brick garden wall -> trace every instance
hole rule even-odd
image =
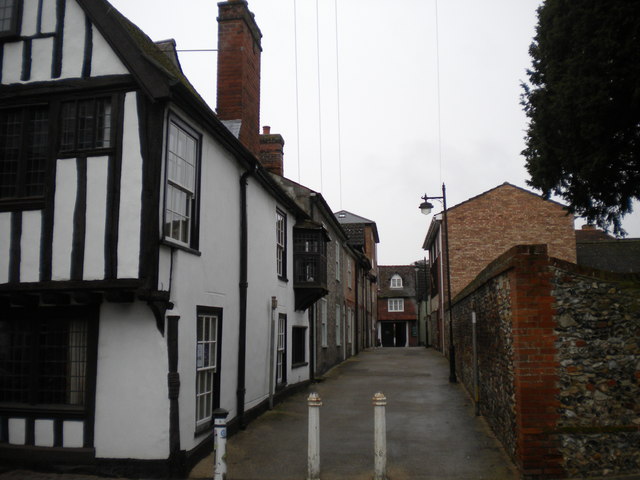
[[[525,479],[537,479],[634,473],[640,473],[640,312],[640,279],[629,276],[612,274],[583,269],[574,264],[550,258],[544,245],[517,246],[494,261],[454,299],[453,315],[458,377],[470,393],[474,392],[470,312],[476,312],[479,383],[479,409],[514,460]]]

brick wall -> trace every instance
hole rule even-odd
[[[549,257],[546,245],[516,246],[490,264],[453,300],[454,336],[458,375],[469,392],[474,393],[473,361],[470,327],[471,312],[476,312],[479,383],[479,409],[514,460],[525,479],[544,479],[634,473],[640,473],[640,394],[640,278],[628,275],[612,274],[585,269],[571,263]]]
[[[451,263],[452,296],[456,295],[470,282],[492,261],[513,246],[531,244],[547,244],[550,256],[572,262],[576,261],[575,235],[573,217],[559,204],[546,200],[528,191],[509,184],[502,185],[449,209],[448,215],[449,229],[449,244]]]

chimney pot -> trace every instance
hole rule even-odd
[[[270,133],[270,128],[272,127],[268,126],[263,126],[263,134],[265,135],[269,135]]]

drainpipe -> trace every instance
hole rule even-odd
[[[239,295],[240,302],[238,358],[237,387],[237,416],[240,428],[244,429],[246,425],[244,421],[244,410],[246,387],[245,383],[246,377],[246,336],[247,314],[248,267],[248,248],[247,191],[248,177],[254,173],[257,169],[257,164],[253,170],[246,171],[240,178],[241,208],[241,229],[240,252],[240,272]]]

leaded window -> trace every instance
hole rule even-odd
[[[12,36],[18,34],[19,28],[20,18],[21,0],[0,0],[0,37]]]
[[[82,407],[86,403],[89,326],[89,322],[84,318],[71,319],[67,318],[48,318],[44,311],[41,317],[26,319],[14,319],[10,317],[0,321],[0,403],[43,405],[59,405]]]
[[[0,110],[0,199],[8,199],[38,197],[42,197],[44,192],[49,141],[49,120],[48,107],[43,106],[24,108]]]
[[[112,147],[112,111],[110,98],[100,98],[66,102],[62,103],[61,126],[60,151],[64,153],[89,150],[106,149]]]

